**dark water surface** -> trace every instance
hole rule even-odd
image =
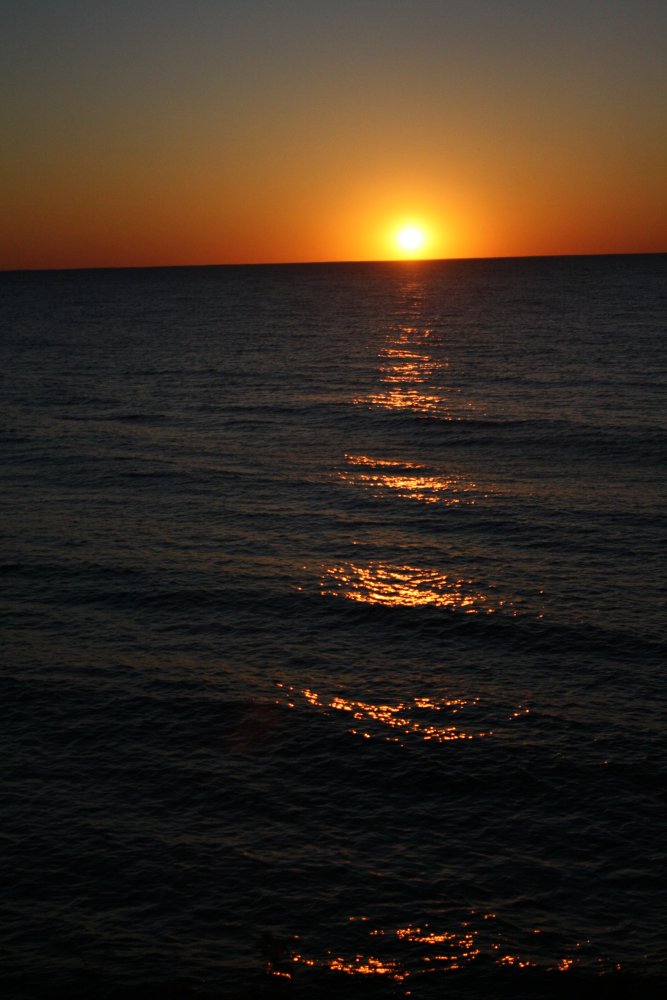
[[[0,350],[3,469],[2,514],[3,724],[0,737],[6,784],[1,832],[6,876],[0,944],[6,997],[101,996],[181,979],[178,995],[325,995],[516,997],[609,988],[609,995],[647,996],[666,971],[664,854],[665,536],[667,258],[625,257],[0,274]]]

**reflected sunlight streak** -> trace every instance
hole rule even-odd
[[[426,699],[415,699],[411,702],[401,702],[393,705],[351,700],[337,696],[325,703],[314,691],[306,689],[301,692],[310,705],[350,713],[353,719],[361,723],[374,722],[399,731],[400,735],[414,734],[426,741],[433,741],[441,743],[462,740],[470,740],[490,735],[492,732],[466,732],[454,725],[436,725],[420,721],[412,715],[404,713],[427,709],[439,711],[449,708],[455,712],[470,703],[475,703],[480,699],[446,701],[441,703],[436,703]],[[372,734],[362,731],[361,735],[370,738]],[[399,736],[394,736],[392,741],[399,742]],[[359,730],[354,728],[349,731],[357,734]]]
[[[438,395],[423,393],[413,387],[401,387],[382,392],[374,392],[368,395],[365,399],[357,400],[358,403],[369,403],[380,408],[390,410],[410,410],[415,413],[422,414],[434,414],[440,412],[443,405],[442,398]]]
[[[366,465],[388,467],[395,467],[416,469],[424,467],[419,464],[393,460],[376,459],[366,455],[361,455],[345,454],[345,459],[352,465]]]
[[[457,698],[414,696],[410,699],[390,703],[350,698],[339,695],[323,695],[308,687],[300,688],[277,681],[277,686],[284,694],[279,702],[294,710],[299,700],[327,715],[339,714],[348,719],[347,732],[368,740],[379,739],[406,747],[409,741],[417,740],[436,745],[485,738],[495,735],[493,728],[480,729],[469,724],[464,726],[459,720],[454,724],[453,717],[467,711],[479,715],[480,697]],[[506,717],[509,722],[529,713],[530,709],[524,705],[517,705]]]
[[[423,351],[424,342],[433,332],[428,328],[402,326],[392,334],[392,338],[378,353],[378,370],[380,382],[389,387],[352,400],[355,404],[376,407],[387,410],[411,411],[416,414],[432,416],[436,415],[445,420],[461,420],[449,413],[449,408],[443,387],[432,381],[437,372],[449,366],[447,359],[438,359]],[[421,386],[431,382],[432,391],[422,391]]]
[[[327,954],[319,960],[299,953],[293,954],[291,959],[294,964],[323,969],[352,976],[368,976],[385,977],[401,984],[411,976],[438,973],[450,973],[471,965],[482,958],[491,959],[496,967],[520,970],[538,969],[551,973],[567,973],[577,964],[574,958],[564,956],[549,962],[504,951],[503,937],[494,922],[496,914],[470,912],[470,920],[463,920],[457,929],[434,931],[427,925],[409,925],[392,929],[368,927],[367,935],[375,941],[376,946],[401,948],[402,958],[383,958],[356,948],[351,957]],[[368,917],[349,917],[350,921],[368,922]],[[479,927],[471,927],[471,921],[477,922]],[[406,946],[418,946],[406,952]]]
[[[486,497],[489,493],[482,493],[478,488],[477,484],[458,475],[442,476],[426,472],[426,467],[407,462],[403,463],[375,460],[367,456],[355,456],[345,455],[348,465],[357,466],[361,465],[379,469],[388,468],[401,471],[386,472],[372,471],[345,470],[338,473],[340,479],[351,484],[360,485],[368,490],[376,497],[381,497],[385,491],[390,491],[403,499],[415,500],[426,503],[442,503],[448,505],[453,505],[462,503],[475,504],[478,497]]]
[[[390,607],[414,607],[427,605],[462,611],[467,614],[492,614],[505,606],[512,607],[506,600],[499,598],[495,599],[479,590],[473,581],[462,578],[451,578],[435,569],[410,565],[392,565],[375,559],[365,565],[351,563],[331,567],[325,570],[324,577],[320,583],[322,593],[327,596],[341,597],[353,601]]]

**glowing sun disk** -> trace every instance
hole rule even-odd
[[[397,241],[402,250],[409,252],[414,252],[420,249],[423,245],[425,241],[425,234],[423,230],[417,226],[404,226],[398,233]]]

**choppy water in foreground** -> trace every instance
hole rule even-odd
[[[321,995],[515,997],[608,988],[645,998],[665,970],[664,834],[665,536],[667,262],[657,256],[563,259],[1,274],[3,722],[0,739],[7,785],[1,822],[6,889],[0,943],[8,997],[97,996],[183,979],[179,995]]]

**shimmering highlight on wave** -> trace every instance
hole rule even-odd
[[[357,397],[352,401],[358,405],[390,411],[412,413],[418,416],[436,417],[444,421],[456,422],[462,419],[451,408],[450,399],[453,390],[444,388],[437,378],[438,373],[450,363],[446,360],[424,351],[424,343],[431,335],[431,329],[403,326],[391,333],[387,342],[377,355],[377,370],[380,387],[364,396]]]
[[[429,605],[470,614],[492,614],[506,606],[511,609],[511,604],[506,600],[480,590],[473,580],[450,577],[434,568],[409,565],[394,565],[375,559],[366,564],[350,563],[333,566],[325,569],[321,580],[321,590],[324,595],[344,598],[355,602],[393,607],[415,607]]]
[[[427,356],[408,355],[409,360],[403,360],[399,363],[394,363],[380,366],[381,382],[408,382],[418,383],[425,382],[435,370],[435,365],[431,363]]]
[[[489,492],[480,490],[477,483],[456,474],[445,475],[428,472],[425,467],[412,463],[404,463],[375,460],[369,456],[346,456],[348,463],[353,466],[352,470],[342,470],[338,475],[343,481],[367,489],[374,497],[383,497],[387,491],[400,498],[432,504],[439,503],[451,506],[463,503],[475,504],[479,498],[487,496]],[[374,467],[374,471],[358,471],[354,466]],[[386,468],[392,468],[392,472],[382,471]]]
[[[346,461],[351,465],[360,465],[364,466],[402,468],[417,469],[424,467],[420,464],[407,461],[402,461],[382,459],[362,454],[345,454]]]
[[[578,966],[578,953],[585,949],[589,942],[577,942],[570,953],[550,959],[535,955],[519,954],[507,950],[504,937],[495,924],[496,913],[473,913],[452,929],[434,929],[429,923],[414,923],[392,928],[373,927],[364,916],[350,916],[348,921],[365,925],[368,947],[360,947],[364,939],[350,955],[330,952],[316,957],[296,949],[289,955],[292,967],[306,966],[354,976],[382,977],[398,983],[433,973],[452,973],[483,959],[500,968],[511,968],[517,971],[532,969],[550,973],[568,973]],[[612,971],[610,967],[600,969],[601,973]],[[394,957],[382,955],[385,950],[390,952]],[[275,974],[284,975],[284,970],[278,969]],[[536,927],[533,934],[538,935],[542,932]],[[621,971],[617,965],[613,971]]]
[[[439,744],[480,739],[494,735],[493,729],[483,729],[452,723],[451,718],[466,709],[474,709],[480,702],[479,697],[469,698],[435,698],[419,696],[390,703],[347,698],[339,695],[325,696],[309,688],[300,689],[280,682],[276,685],[284,693],[288,707],[295,708],[298,699],[326,713],[341,713],[349,718],[348,732],[368,740],[376,738],[406,746],[408,740],[419,740]],[[524,705],[517,705],[506,718],[510,721],[528,713],[530,709]],[[446,720],[440,721],[440,714],[447,716]]]
[[[446,416],[442,412],[442,398],[435,394],[424,393],[413,387],[402,386],[389,390],[370,393],[366,398],[354,400],[358,403],[367,403],[388,410],[408,410],[418,414],[438,415],[444,418]]]

